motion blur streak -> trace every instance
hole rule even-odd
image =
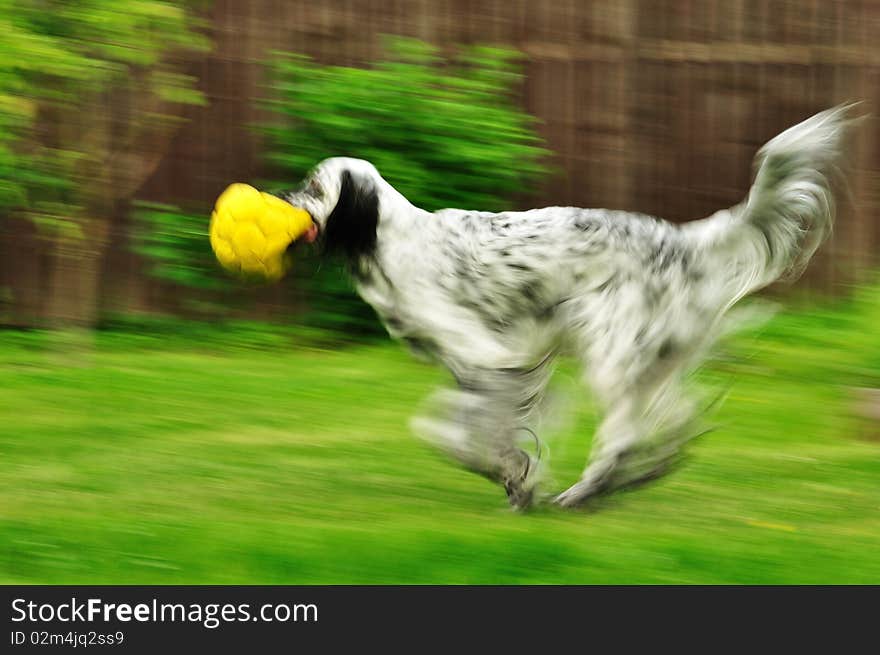
[[[408,203],[368,161],[340,158],[324,160],[303,186],[307,190],[287,197],[292,206],[305,208],[316,222],[325,252],[343,251],[362,297],[375,309],[391,334],[443,363],[456,379],[462,397],[450,400],[447,421],[421,420],[415,426],[465,465],[503,484],[513,506],[526,508],[532,501],[539,462],[515,446],[515,438],[544,394],[555,352],[567,349],[578,358],[605,416],[595,438],[592,459],[579,481],[555,499],[563,506],[577,506],[597,493],[652,478],[667,468],[686,438],[692,411],[679,400],[682,377],[698,364],[723,328],[723,315],[738,299],[779,279],[785,272],[801,270],[830,231],[835,206],[829,180],[841,167],[847,106],[823,112],[773,138],[759,153],[756,180],[744,203],[682,227],[637,214],[559,207],[498,214],[449,209],[431,214]]]
[[[381,2],[377,0],[11,0],[0,3],[0,581],[14,583],[862,583],[880,580],[880,269],[880,48],[878,3],[849,0],[545,2]],[[375,300],[407,290],[406,309],[424,313],[416,334],[409,310],[388,330],[358,293],[346,263],[370,246],[369,231],[329,230],[284,249],[281,280],[263,285],[226,274],[209,246],[209,216],[227,185],[240,181],[276,197],[318,192],[307,185],[318,163],[335,156],[367,161],[419,213],[423,241],[393,265],[441,267],[435,280],[367,281]],[[669,464],[676,469],[637,489],[595,494],[575,512],[549,502],[581,477],[595,442],[624,443],[635,417],[646,448],[616,463],[609,488]],[[846,170],[839,176],[815,137],[835,135],[824,122],[760,150],[777,135],[826,109],[861,100],[848,116],[868,115],[839,146]],[[411,423],[473,468],[491,469],[493,444],[508,444],[510,470],[475,476],[412,434]],[[607,395],[632,398],[626,388],[657,397],[611,429]],[[661,393],[645,374],[662,361],[688,374]],[[825,182],[835,193],[833,233],[826,237]],[[377,224],[376,245],[411,238]],[[426,363],[407,351],[438,352],[454,366]],[[516,504],[534,501],[529,512],[510,512],[502,476]],[[506,254],[478,245],[502,239],[518,243]],[[589,334],[617,315],[607,341]],[[715,324],[711,313],[751,290]],[[440,284],[473,306],[441,299]],[[552,309],[571,289],[592,289]],[[598,208],[523,213],[541,207]],[[369,193],[348,206],[368,210]]]

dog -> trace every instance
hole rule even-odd
[[[414,206],[367,161],[341,157],[324,160],[286,200],[312,214],[322,251],[345,257],[359,295],[375,309],[391,336],[408,344],[414,352],[442,363],[453,375],[458,389],[439,394],[443,415],[418,417],[415,428],[470,469],[502,484],[514,508],[525,508],[534,500],[539,473],[538,459],[516,445],[543,396],[558,352],[572,352],[583,365],[583,377],[603,412],[585,470],[578,481],[553,499],[559,506],[576,507],[594,495],[659,475],[679,452],[693,408],[682,393],[683,378],[699,364],[723,328],[725,314],[738,300],[780,279],[798,275],[831,230],[835,208],[832,182],[839,173],[849,119],[848,105],[817,114],[773,138],[756,153],[754,181],[744,202],[700,220],[679,224],[625,211],[556,207],[501,213],[447,209],[431,213]]]

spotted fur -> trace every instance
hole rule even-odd
[[[454,374],[459,390],[438,396],[442,411],[417,419],[416,427],[468,466],[504,484],[515,506],[531,502],[536,463],[515,445],[515,436],[543,395],[555,354],[567,349],[582,360],[585,379],[603,408],[604,418],[595,438],[592,454],[581,480],[555,499],[562,505],[577,505],[598,491],[630,483],[659,471],[677,449],[690,407],[679,391],[682,376],[699,363],[718,333],[723,315],[736,301],[789,273],[798,273],[830,231],[834,209],[830,181],[839,159],[848,108],[840,107],[819,114],[777,136],[763,147],[756,158],[756,180],[744,202],[702,220],[677,225],[648,216],[620,211],[559,207],[497,213],[448,209],[431,213],[413,206],[366,161],[335,157],[319,164],[302,190],[287,199],[311,212],[326,249],[341,251],[349,258],[359,294],[379,313],[391,335],[440,361]]]

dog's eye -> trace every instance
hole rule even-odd
[[[305,192],[309,195],[317,199],[322,199],[324,195],[323,189],[316,179],[312,178],[313,179],[309,180],[306,186]]]

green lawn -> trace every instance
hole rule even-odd
[[[445,376],[389,343],[332,350],[270,347],[262,350],[156,341],[136,342],[101,334],[92,348],[6,339],[0,358],[0,583],[880,583],[880,442],[851,412],[851,387],[880,379],[875,317],[861,306],[810,314],[803,312],[779,316],[759,332],[737,337],[701,377],[732,389],[715,420],[719,428],[693,445],[685,465],[655,484],[605,497],[588,511],[563,511],[547,506],[523,515],[508,510],[502,489],[459,469],[410,436],[406,423],[420,400]],[[566,427],[547,435],[556,489],[573,482],[583,464],[595,418],[588,402]]]

